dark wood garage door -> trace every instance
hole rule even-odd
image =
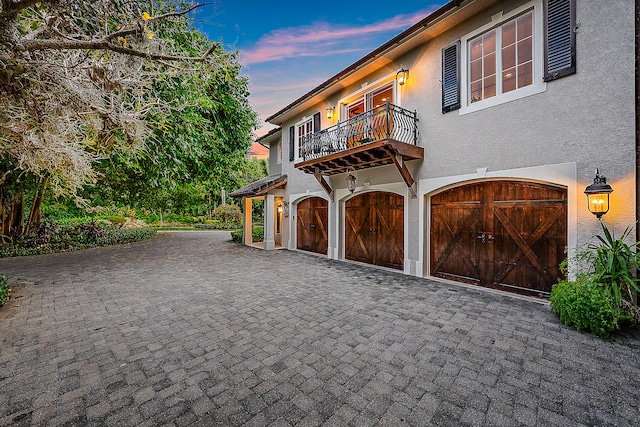
[[[563,187],[528,182],[495,181],[465,185],[448,190],[431,197],[431,275],[494,288],[535,295],[548,293],[561,275],[559,264],[564,259],[567,242],[567,190]]]
[[[328,202],[322,198],[316,197],[303,200],[297,204],[297,248],[300,249],[327,255],[328,243],[327,225],[328,223]]]
[[[363,194],[350,199],[346,202],[345,211],[345,255],[346,259],[399,269],[403,269],[404,253],[404,197],[391,193],[373,192]]]

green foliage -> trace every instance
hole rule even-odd
[[[624,317],[623,311],[614,304],[609,293],[597,280],[594,276],[583,274],[575,281],[562,280],[557,284],[553,286],[550,298],[551,307],[553,311],[565,325],[573,327],[579,331],[592,333],[603,338],[610,338],[612,334],[619,326]]]
[[[213,218],[221,222],[235,224],[242,224],[242,213],[240,207],[236,205],[220,205],[214,210],[213,214]]]
[[[631,232],[631,228],[627,227],[619,238],[615,238],[605,225],[601,223],[604,236],[596,236],[599,244],[589,244],[588,248],[590,251],[584,256],[592,263],[594,278],[603,286],[615,305],[621,308],[625,303],[632,303],[634,299],[633,291],[640,292],[639,279],[634,274],[640,270],[640,253],[636,252],[640,242],[629,245],[625,241]]]
[[[122,216],[105,216],[104,219],[114,224],[124,225],[126,222],[126,218]]]
[[[252,232],[252,242],[262,242],[264,237],[264,227],[253,227]],[[239,243],[242,243],[243,231],[241,228],[240,230],[236,230],[231,232],[232,241]]]
[[[47,223],[40,228],[46,228],[47,232],[39,232],[37,237],[25,237],[11,245],[0,245],[0,258],[61,252],[103,246],[127,243],[150,239],[156,236],[156,230],[141,228],[135,229],[102,227],[96,223],[81,224],[74,227],[53,225]]]
[[[8,284],[8,280],[7,276],[3,275],[0,274],[0,306],[2,306],[8,299],[10,295],[11,291],[11,289]]]

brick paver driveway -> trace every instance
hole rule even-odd
[[[158,239],[129,245],[53,255],[0,260],[0,271],[17,281],[13,300],[0,309],[0,425],[58,425],[171,426],[209,425],[250,426],[317,425],[391,426],[464,425],[638,425],[640,418],[640,340],[638,335],[624,336],[612,344],[562,327],[544,304],[287,251],[262,251],[229,242],[229,233],[217,232],[160,233]]]

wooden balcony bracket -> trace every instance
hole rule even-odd
[[[320,185],[330,198],[333,202],[333,190],[330,185],[324,178],[317,169],[313,174],[316,179]]]
[[[408,188],[412,198],[417,198],[417,185],[410,172],[406,165],[406,163],[401,155],[396,153],[395,150],[390,150],[389,154],[394,164],[400,173]]]

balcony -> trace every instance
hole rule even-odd
[[[414,182],[404,162],[408,160],[423,159],[424,155],[422,147],[417,146],[417,114],[387,102],[383,105],[328,128],[304,137],[299,153],[302,161],[295,164],[296,168],[310,174],[314,174],[327,193],[331,194],[332,191],[325,180],[321,177],[389,164],[395,164],[409,187],[414,189]]]

